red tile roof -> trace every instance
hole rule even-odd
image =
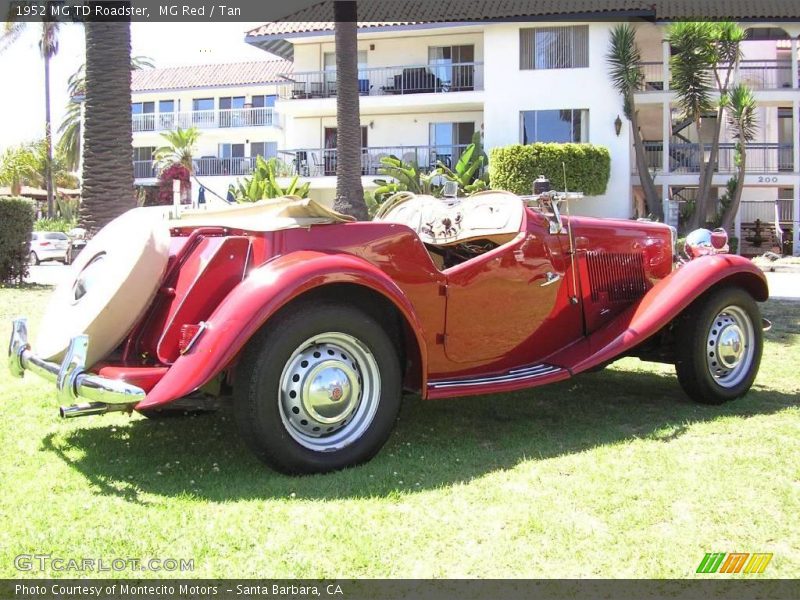
[[[278,82],[283,81],[280,75],[292,71],[292,62],[284,60],[270,60],[264,61],[218,64],[137,70],[132,72],[132,91],[136,92],[203,87],[219,87]]]

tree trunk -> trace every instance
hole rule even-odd
[[[131,79],[130,59],[131,47],[130,22],[90,22],[85,23],[86,53],[86,83],[84,128],[82,205],[80,211],[80,222],[87,230],[95,232],[119,215],[136,206],[133,183],[131,95],[130,91]]]
[[[53,162],[51,115],[50,80],[50,55],[46,50],[43,55],[44,69],[45,104],[45,186],[47,193],[47,217],[52,219],[55,215],[55,204],[54,199],[55,191],[52,166]]]
[[[659,220],[663,221],[663,209],[661,201],[656,191],[652,175],[648,167],[644,146],[638,124],[638,116],[634,105],[631,110],[630,122],[632,130],[636,164],[639,175],[641,185],[645,195],[645,199],[646,209],[649,215],[653,215]]]
[[[712,186],[714,175],[716,171],[716,165],[719,153],[719,140],[721,132],[721,126],[724,115],[722,107],[718,109],[714,132],[711,141],[711,147],[708,161],[705,165],[703,175],[700,179],[698,190],[698,198],[703,197],[706,209],[710,200],[710,190]],[[703,226],[705,222],[704,214],[698,222],[697,227]],[[701,143],[701,149],[704,144]]]
[[[357,13],[356,2],[349,0],[335,0],[334,5],[335,28],[337,129],[336,170],[337,182],[335,206],[336,210],[353,216],[360,220],[369,220],[361,180],[361,136],[358,78],[357,33]]]
[[[701,121],[699,118],[695,123],[696,131],[698,139],[699,169],[698,190],[695,203],[695,209],[689,220],[687,229],[690,231],[699,228],[701,223],[705,224],[705,218],[707,210],[707,203],[706,196],[700,193],[701,191],[707,170],[704,155],[704,145],[702,141],[701,130]]]
[[[727,231],[731,238],[734,234],[734,227],[735,219],[739,209],[743,190],[746,170],[746,149],[743,143],[740,150],[740,162],[737,176],[736,187],[733,198],[726,209],[721,222],[721,227]]]

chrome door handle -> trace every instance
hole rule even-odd
[[[561,274],[551,272],[547,272],[544,276],[545,280],[544,282],[540,284],[540,287],[545,287],[557,282],[561,279]]]

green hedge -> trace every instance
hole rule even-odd
[[[30,239],[34,221],[34,211],[32,203],[28,199],[13,197],[0,197],[0,282],[4,283],[17,281],[21,284],[28,272],[28,257],[30,250]]]
[[[561,143],[537,143],[528,145],[513,145],[491,149],[489,164],[491,188],[505,190],[522,195],[531,194],[533,181],[542,174],[551,181],[552,188],[561,190],[564,188],[564,164],[566,168],[567,184],[569,191],[582,192],[588,196],[597,196],[605,193],[610,174],[610,154],[607,148],[589,144]]]

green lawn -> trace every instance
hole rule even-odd
[[[693,405],[682,393],[670,367],[624,359],[606,370],[549,387],[506,395],[428,402],[409,397],[389,445],[367,466],[326,476],[289,478],[267,470],[242,447],[229,413],[156,421],[116,414],[68,421],[58,420],[54,389],[32,376],[13,380],[3,367],[0,380],[0,578],[54,573],[17,573],[12,560],[20,553],[49,553],[62,558],[182,558],[195,560],[195,577],[691,577],[705,552],[773,552],[775,556],[762,577],[800,577],[800,375],[800,304],[770,302],[763,309],[776,325],[768,334],[761,373],[749,396],[721,408]],[[22,290],[0,289],[0,323],[19,313],[31,315],[33,335],[49,291],[45,287]],[[175,576],[162,572],[142,576]]]

